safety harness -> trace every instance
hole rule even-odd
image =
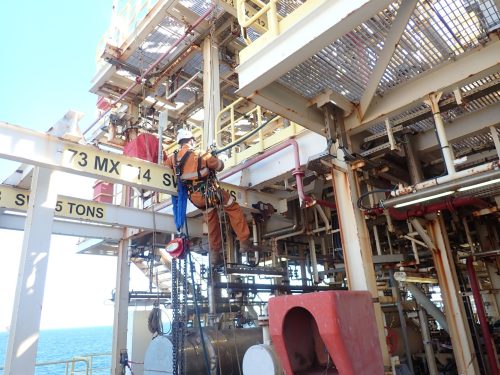
[[[184,185],[188,192],[188,197],[195,192],[199,192],[208,199],[206,199],[208,204],[206,208],[213,207],[222,204],[222,197],[218,180],[215,171],[210,170],[208,175],[204,177],[201,175],[202,163],[202,157],[197,157],[197,172],[198,180],[182,180],[181,178],[185,164],[192,153],[188,149],[179,161],[178,156],[178,149],[174,153],[174,170],[177,177],[177,185]],[[200,209],[204,209],[205,208],[196,206]],[[174,207],[174,213],[175,211],[175,205]],[[184,211],[184,217],[185,215],[185,209]],[[182,215],[182,212],[178,213]]]

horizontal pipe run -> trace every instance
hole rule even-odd
[[[389,208],[401,204],[410,202],[419,199],[432,196],[450,191],[456,191],[462,187],[475,185],[500,178],[500,169],[490,170],[494,167],[483,173],[470,174],[465,177],[459,179],[455,179],[442,183],[432,185],[422,190],[418,190],[413,193],[408,192],[391,199],[381,202],[382,208]],[[497,165],[499,163],[497,162],[487,164],[489,165],[493,164]],[[457,172],[455,176],[459,175],[462,172]],[[437,181],[437,179],[432,181]]]
[[[234,283],[220,282],[214,283],[214,288],[221,289],[228,289],[232,291],[242,291],[265,292],[273,292],[277,290],[287,292],[313,292],[317,291],[338,290],[347,290],[347,288],[341,287],[315,286],[287,285],[263,284]]]
[[[481,165],[457,172],[451,175],[447,175],[440,177],[424,181],[411,186],[403,187],[397,190],[392,192],[391,195],[396,197],[413,193],[414,192],[419,192],[420,190],[451,182],[465,178],[470,176],[474,176],[486,172],[491,171],[500,167],[500,161],[495,161]],[[464,179],[460,182],[463,183]]]
[[[483,252],[477,252],[471,255],[468,255],[464,256],[458,258],[462,259],[472,257],[478,259],[476,258],[493,257],[500,255],[500,249],[494,249],[496,250],[492,250]]]
[[[448,198],[439,202],[428,204],[418,204],[407,210],[402,210],[394,208],[388,208],[388,212],[393,219],[400,221],[408,220],[413,217],[422,217],[428,214],[444,210],[448,210],[452,211],[461,207],[470,206],[474,206],[480,208],[484,208],[488,207],[488,203],[481,199],[473,197],[460,197],[456,198]],[[375,208],[375,209],[365,211],[369,214],[375,214],[380,215],[384,213],[384,208]]]

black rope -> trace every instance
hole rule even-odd
[[[372,194],[379,193],[387,193],[392,191],[394,189],[377,189],[369,191],[368,191],[362,194],[361,195],[357,201],[357,207],[364,210],[369,210],[373,208],[375,207],[368,207],[363,205],[363,199],[368,196]]]
[[[214,150],[212,154],[216,155],[225,151],[235,146],[244,141],[259,131],[279,116],[276,116],[278,115],[274,116],[270,119],[253,130],[243,136],[234,142],[229,144],[218,150]]]

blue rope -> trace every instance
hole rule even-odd
[[[184,184],[179,181],[177,185],[178,195],[173,197],[173,211],[175,223],[178,233],[184,225],[186,217],[188,194],[187,188]]]

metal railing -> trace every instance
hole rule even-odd
[[[242,34],[247,45],[252,43],[252,41],[248,36],[246,29],[253,26],[262,27],[267,26],[267,30],[273,35],[279,35],[279,23],[280,15],[278,14],[277,7],[278,0],[269,0],[268,4],[258,0],[237,0],[236,4],[238,21],[242,29]],[[255,5],[259,10],[252,12],[254,14],[249,14],[248,9],[255,9]],[[267,22],[262,22],[263,16],[266,16]]]
[[[297,135],[306,129],[299,125],[279,116],[275,116],[267,125],[251,136],[245,139],[245,141],[229,150],[228,159],[225,163],[225,168],[229,168],[251,157],[261,153],[265,150],[289,138]],[[216,118],[215,128],[215,143],[218,150],[229,144],[235,142],[249,133],[261,125],[265,120],[264,115],[265,111],[262,107],[258,106],[249,109],[242,115],[237,114],[237,109],[244,108],[246,98],[240,98],[220,111]]]
[[[96,56],[97,70],[102,65],[101,56],[104,50],[106,44],[110,44],[116,47],[120,47],[136,28],[142,20],[155,5],[160,0],[118,0],[116,3],[116,8],[113,12],[111,23],[108,29],[104,34],[98,43],[96,51]]]
[[[64,365],[64,375],[77,375],[81,374],[90,375],[98,375],[109,374],[111,367],[111,353],[99,353],[95,354],[90,354],[83,356],[74,356],[72,359],[53,361],[39,362],[34,365],[38,368],[42,367],[51,368],[50,373],[54,373],[56,366],[61,370]],[[97,365],[100,367],[97,367],[94,359],[97,357],[109,357],[109,365]],[[4,367],[0,367],[0,374],[1,372],[3,375]]]

